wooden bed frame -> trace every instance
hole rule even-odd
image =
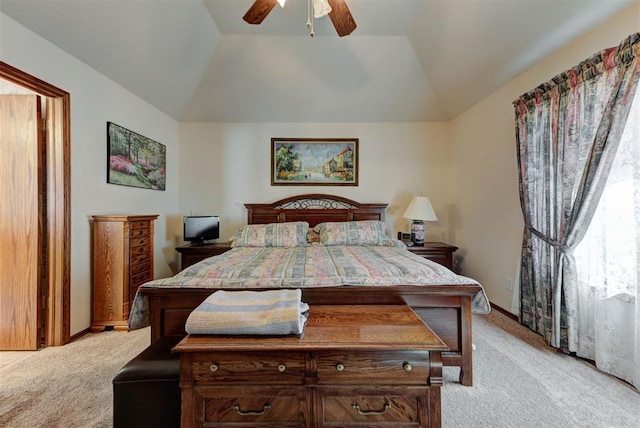
[[[303,288],[303,301],[309,304],[405,304],[409,305],[448,346],[450,351],[442,353],[443,364],[447,366],[460,366],[460,379],[461,384],[471,386],[473,382],[472,351],[472,320],[471,301],[481,287],[477,285],[409,286],[358,286]],[[384,220],[387,204],[362,204],[340,196],[321,194],[306,194],[283,199],[270,204],[244,204],[248,210],[248,224],[260,224],[280,222],[307,221],[312,227],[321,222],[330,221]],[[212,293],[212,289],[178,288],[143,288],[139,291],[149,298],[152,342],[163,336],[179,334],[185,334],[184,325],[190,312]]]

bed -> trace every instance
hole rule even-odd
[[[487,298],[480,284],[472,279],[457,275],[442,266],[418,256],[397,245],[398,241],[390,237],[391,244],[385,241],[384,245],[372,247],[371,251],[349,246],[331,248],[315,243],[302,247],[269,249],[261,248],[238,248],[198,263],[173,277],[155,280],[141,286],[134,300],[129,321],[132,330],[150,324],[152,342],[164,336],[183,334],[187,316],[215,289],[233,290],[240,288],[247,290],[260,290],[276,288],[301,288],[304,302],[310,304],[344,304],[409,305],[450,348],[442,354],[443,365],[460,367],[459,382],[470,387],[473,383],[472,348],[472,312],[486,313],[490,310]],[[248,225],[298,224],[304,221],[310,229],[322,227],[324,223],[353,222],[369,223],[384,222],[387,204],[368,204],[333,195],[321,194],[304,194],[265,204],[246,204]],[[302,280],[278,280],[265,277],[265,271],[273,271],[282,264],[283,257],[290,259],[300,259],[307,264],[307,270],[322,270],[319,266],[309,269],[309,260],[325,260],[343,258],[362,260],[368,259],[368,265],[360,270],[379,270],[386,279],[368,279],[358,274],[339,274],[341,283],[336,281],[335,275],[316,285]],[[263,258],[272,269],[263,269],[257,278],[243,280],[237,269],[233,270],[234,279],[221,280],[217,271],[226,267],[234,267],[244,259],[254,260]],[[403,276],[397,273],[400,268],[404,273],[405,265],[415,265],[425,271],[424,275]],[[440,277],[439,281],[425,278],[432,274]],[[385,260],[391,260],[395,265],[385,268]]]

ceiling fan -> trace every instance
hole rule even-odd
[[[329,17],[339,36],[342,37],[351,34],[357,26],[346,3],[346,0],[308,0],[309,8],[309,15],[307,19],[307,27],[309,28],[310,36],[314,37],[312,17],[311,9],[316,11],[315,18],[323,16],[328,13]],[[260,24],[279,2],[283,7],[286,0],[256,0],[246,13],[243,18],[248,24]]]

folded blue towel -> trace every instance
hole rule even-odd
[[[188,317],[185,328],[188,334],[248,335],[278,335],[301,334],[307,318],[306,314],[310,307],[301,301],[302,293],[300,289],[284,289],[282,290],[250,291],[216,291],[201,303]]]

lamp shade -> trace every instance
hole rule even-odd
[[[434,211],[430,201],[428,197],[421,196],[419,197],[414,197],[409,206],[402,217],[413,220],[432,221],[437,221],[438,219],[436,214]]]

